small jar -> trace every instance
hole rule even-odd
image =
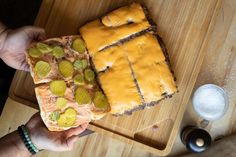
[[[205,151],[211,144],[212,139],[211,138],[210,134],[206,131],[200,128],[193,126],[186,126],[181,132],[181,140],[186,147],[186,148],[192,152],[199,153]]]
[[[224,92],[224,89],[216,85],[212,84],[206,84],[201,86],[194,92],[193,96],[192,101],[193,108],[198,115],[202,118],[206,120],[211,121],[216,120],[222,117],[223,117],[227,110],[229,105],[229,99],[227,94],[225,90]]]

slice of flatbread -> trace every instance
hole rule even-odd
[[[97,84],[96,77],[91,66],[84,42],[77,34],[76,36],[66,36],[59,38],[54,38],[32,44],[30,48],[28,49],[27,60],[30,65],[31,70],[31,74],[36,85],[35,92],[39,104],[41,116],[48,129],[52,131],[60,131],[81,125],[83,123],[102,118],[104,116],[110,111],[110,107],[106,98],[102,91]]]
[[[62,61],[63,60],[67,60],[73,63],[77,60],[83,60],[81,59],[89,60],[89,56],[88,55],[85,46],[84,48],[84,52],[80,53],[73,49],[72,46],[73,40],[77,39],[81,39],[80,36],[76,35],[77,36],[65,36],[58,38],[52,38],[39,43],[42,44],[40,45],[45,44],[49,46],[49,48],[43,48],[41,49],[45,49],[39,57],[35,57],[34,55],[31,56],[29,52],[27,55],[27,60],[30,66],[31,74],[33,78],[35,84],[44,83],[50,82],[51,80],[60,79],[64,79],[68,81],[71,81],[73,77],[72,76],[76,74],[76,71],[74,71],[73,75],[68,77],[65,77],[58,72],[58,63]],[[36,74],[37,72],[35,68],[35,65],[40,61],[44,61],[50,64],[51,69],[47,76],[43,77],[41,77]],[[33,43],[30,48],[29,50],[33,48],[37,48],[38,47],[38,43]],[[54,48],[58,50],[58,54],[54,54]],[[60,50],[63,50],[63,52],[60,52]],[[48,53],[46,49],[48,49]],[[88,64],[90,64],[89,61]]]

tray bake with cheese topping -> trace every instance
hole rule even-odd
[[[101,18],[84,25],[80,29],[80,33],[86,44],[90,56],[97,74],[102,89],[107,97],[111,107],[111,113],[116,115],[129,114],[138,109],[142,109],[157,103],[162,99],[172,96],[177,90],[172,70],[171,69],[168,55],[164,45],[161,39],[157,34],[156,30],[156,26],[148,16],[147,9],[136,3],[134,3],[129,6],[122,7],[114,11],[109,13]]]
[[[143,109],[147,106],[151,106],[163,99],[172,96],[177,90],[174,77],[171,68],[167,52],[161,38],[157,35],[156,26],[148,16],[147,9],[138,3],[134,3],[128,6],[122,7],[111,12],[100,18],[86,24],[79,29],[80,35],[66,36],[59,38],[54,38],[33,44],[28,50],[27,58],[31,68],[31,74],[36,85],[35,91],[40,108],[42,118],[49,129],[55,131],[63,130],[80,125],[80,124],[101,118],[108,113],[115,115],[131,114],[134,110]]]

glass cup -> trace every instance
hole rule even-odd
[[[227,110],[229,105],[229,101],[227,93],[220,87],[216,85],[212,84],[206,84],[201,86],[194,92],[192,100],[193,107],[196,113],[201,117],[206,120],[216,120],[220,118],[225,114]]]

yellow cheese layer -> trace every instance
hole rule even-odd
[[[118,114],[116,113],[122,114],[124,111],[133,109],[134,108],[141,104],[141,98],[139,94],[131,73],[131,69],[129,68],[129,64],[127,59],[123,56],[124,57],[117,58],[116,61],[111,68],[104,73],[100,73],[99,75],[99,79],[103,90],[107,97],[111,107],[111,111],[109,111],[113,114]]]
[[[139,87],[146,103],[147,102],[157,101],[164,97],[163,96],[162,94],[166,93],[168,94],[172,94],[177,91],[176,90],[176,86],[172,75],[166,62],[164,61],[153,65],[147,66],[146,66],[140,62],[135,62],[137,63],[133,64],[133,68]]]
[[[123,25],[131,22],[136,23],[138,23],[146,19],[145,15],[142,8],[140,4],[134,3],[129,6],[122,7],[109,13],[105,16],[102,18],[102,22],[105,26],[110,27],[114,27]]]
[[[90,54],[92,56],[97,52],[101,50],[107,46],[111,45],[118,42],[120,40],[130,36],[131,35],[146,29],[150,26],[147,20],[139,23],[134,23],[117,27],[108,27],[104,26],[100,20],[96,20],[87,24],[80,28],[80,32],[83,38],[84,39]]]
[[[129,60],[132,64],[137,62],[141,62],[139,64],[145,65],[149,65],[160,62],[165,60],[165,57],[159,44],[156,38],[153,34],[149,33],[146,33],[146,34],[135,38],[125,43],[122,46],[127,54]]]
[[[124,43],[122,46],[126,53],[131,64],[139,86],[142,93],[146,102],[156,101],[162,98],[164,93],[168,94],[172,94],[177,91],[177,89],[174,80],[167,63],[165,61],[165,57],[160,46],[158,41],[154,35],[150,33],[141,36],[133,39],[128,42]]]
[[[123,72],[128,73],[130,78],[132,78],[130,70],[132,69],[126,60],[126,64],[121,64],[120,66],[120,60],[122,57],[122,63],[125,57],[127,57],[132,67],[138,83],[140,89],[146,103],[147,102],[158,101],[164,97],[164,93],[168,94],[172,94],[177,91],[177,89],[174,80],[167,63],[165,61],[165,57],[159,44],[158,41],[154,35],[148,32],[147,34],[137,37],[127,42],[122,45],[112,47],[102,51],[95,54],[93,58],[93,62],[97,71],[105,70],[108,67],[112,68],[110,69],[106,77],[105,82],[103,77],[100,78],[100,81],[104,81],[104,84],[102,87],[106,94],[106,91],[111,91],[110,87],[111,88],[116,88],[116,81],[121,80]],[[110,82],[108,87],[104,89],[104,87],[109,79],[109,76],[118,80],[113,82],[114,86],[115,87],[111,87],[112,83]],[[117,103],[116,97],[113,95],[107,98],[111,101],[115,100]],[[133,82],[134,77],[130,82],[123,86],[122,87],[125,92],[129,83]],[[127,105],[125,108],[125,100],[123,103],[125,109],[129,108]],[[121,107],[118,105],[120,111]],[[113,106],[114,102],[110,105]]]
[[[98,52],[94,55],[93,59],[92,59],[96,69],[98,72],[101,71],[102,71],[109,67],[112,67],[114,63],[115,63],[117,59],[124,57],[125,57],[125,55],[124,51],[120,48],[119,48],[116,46],[109,48],[104,50],[100,52]],[[125,67],[128,68],[130,67]]]

